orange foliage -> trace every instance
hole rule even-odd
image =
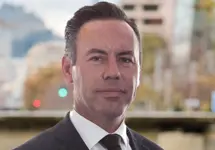
[[[24,86],[24,96],[25,106],[30,109],[32,109],[32,101],[36,99],[40,99],[43,95],[46,89],[50,87],[50,85],[60,80],[62,76],[61,70],[61,66],[59,65],[53,64],[55,65],[50,65],[46,67],[38,69],[38,71],[34,74],[29,76],[26,80]]]

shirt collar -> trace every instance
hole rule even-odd
[[[79,114],[74,110],[70,112],[70,119],[79,133],[85,143],[89,149],[90,149],[96,145],[102,138],[109,134],[108,132],[107,132],[103,129],[92,122],[88,120]],[[128,143],[127,132],[126,133],[127,128],[124,122],[120,125],[120,127],[113,133],[117,134],[121,136],[125,145],[127,146]]]

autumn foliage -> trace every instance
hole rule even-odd
[[[41,68],[36,71],[36,73],[32,74],[26,79],[24,87],[24,95],[25,107],[29,109],[33,109],[32,102],[36,99],[40,99],[43,97],[46,90],[47,89],[53,84],[54,84],[60,80],[61,78],[62,80],[61,66],[57,64],[52,64],[54,65],[49,65],[46,67]]]

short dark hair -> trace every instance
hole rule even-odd
[[[124,21],[130,25],[130,26],[134,31],[136,35],[139,42],[140,44],[140,35],[136,25],[132,20],[130,20],[122,10],[114,4],[107,2],[99,2],[91,6],[85,6],[76,11],[73,17],[69,20],[68,21],[65,30],[65,36],[66,44],[65,51],[65,55],[70,57],[72,60],[73,64],[75,64],[76,60],[76,39],[80,29],[84,24],[88,22],[93,20],[108,19],[115,19]],[[143,50],[140,50],[140,57],[141,55],[141,51]]]

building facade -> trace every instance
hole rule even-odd
[[[121,4],[120,4],[123,10],[125,11],[129,18],[133,20],[137,25],[141,33],[154,33],[162,36],[167,42],[170,46],[173,35],[174,17],[175,11],[174,13],[175,7],[175,0],[121,0]]]

